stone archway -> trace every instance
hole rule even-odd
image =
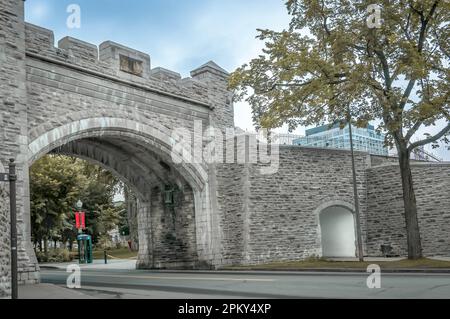
[[[34,138],[29,145],[28,160],[29,165],[49,152],[75,156],[95,163],[110,170],[134,190],[137,196],[139,244],[139,257],[138,264],[141,268],[158,267],[156,268],[213,266],[215,261],[213,260],[215,247],[209,237],[213,233],[210,213],[208,174],[207,169],[200,163],[186,163],[176,164],[172,162],[170,131],[167,127],[158,124],[146,125],[129,119],[113,118],[90,118],[76,121],[54,128]],[[164,188],[167,184],[176,185],[181,194],[180,205],[177,209],[177,222],[185,226],[177,228],[177,234],[187,238],[183,239],[168,235],[160,229],[165,227],[157,224],[158,220],[163,221],[167,212],[163,202]],[[189,259],[184,256],[177,256],[177,252],[183,249],[194,257]],[[170,245],[178,245],[173,252],[169,251]]]
[[[355,219],[353,206],[346,202],[337,200],[322,204],[316,209],[316,213],[318,225],[318,237],[320,245],[321,256],[326,257],[356,257],[356,236]]]

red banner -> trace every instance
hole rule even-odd
[[[77,229],[85,229],[85,212],[75,212],[75,216],[76,226]]]
[[[80,214],[81,216],[81,228],[83,229],[87,228],[85,226],[85,212],[81,212]]]
[[[80,216],[79,212],[75,212],[76,228],[79,229],[80,229]]]

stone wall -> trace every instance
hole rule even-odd
[[[277,173],[266,175],[260,173],[261,164],[229,164],[219,166],[217,175],[219,182],[219,201],[222,214],[223,251],[226,258],[232,263],[257,263],[281,260],[296,260],[308,257],[321,255],[320,235],[318,231],[318,208],[329,203],[335,203],[353,208],[353,188],[350,152],[343,150],[317,149],[294,146],[281,146],[280,151],[280,166]],[[369,159],[367,154],[357,152],[356,157],[358,188],[361,210],[362,228],[364,233],[366,226],[366,169]]]
[[[216,166],[217,188],[217,193],[218,209],[220,212],[220,228],[222,240],[221,250],[222,254],[222,264],[239,264],[244,257],[244,213],[245,200],[243,192],[243,174],[245,167],[244,165],[228,164],[221,164]]]
[[[131,248],[134,252],[139,250],[138,225],[137,214],[137,201],[136,197],[129,188],[125,185],[124,190],[125,203],[127,211],[127,219],[129,230],[129,234],[128,238],[131,242]]]
[[[350,152],[339,150],[315,149],[296,147],[280,147],[280,167],[278,173],[273,175],[260,175],[255,166],[249,168],[249,209],[246,217],[248,225],[248,241],[245,262],[252,262],[284,260],[293,260],[321,255],[320,235],[318,231],[318,208],[329,203],[342,202],[353,208],[353,188]],[[367,153],[356,153],[357,177],[362,229],[365,233],[366,203],[366,177]]]
[[[390,156],[372,155],[370,156],[371,162],[371,166],[379,166],[389,164],[391,165],[398,164],[398,158]]]
[[[368,169],[368,189],[367,194],[368,200],[367,233],[368,238],[367,247],[370,255],[381,255],[380,246],[387,243],[393,247],[393,253],[403,256],[407,254],[406,245],[406,233],[400,173],[398,165],[388,165]],[[450,186],[450,163],[442,163],[424,164],[417,163],[412,165],[413,180],[417,203],[420,230],[424,255],[428,256],[441,255],[450,256],[450,198],[449,194]]]
[[[374,155],[370,155],[370,159],[371,165],[372,167],[384,165],[397,165],[399,162],[398,157],[390,156]],[[424,162],[423,160],[419,160],[411,159],[411,163],[419,163]]]
[[[24,12],[24,1],[10,0],[1,0],[0,5],[0,124],[0,161],[6,166],[10,158],[15,159],[18,179],[17,184],[18,238],[18,251],[19,283],[36,283],[39,279],[37,262],[31,244],[30,236],[31,236],[29,208],[28,165],[27,161],[28,145],[28,138],[27,125],[28,121],[27,102],[26,79],[25,32],[25,25],[23,20]]]
[[[10,247],[9,245],[10,241],[9,234],[10,236],[9,221],[9,199],[8,183],[0,183],[0,298],[10,294]],[[4,173],[5,171],[3,166],[0,162],[0,173]]]
[[[172,94],[185,99],[194,102],[202,103],[207,106],[209,101],[208,88],[204,81],[199,81],[194,78],[178,79],[156,76],[148,70],[141,76],[137,76],[121,71],[119,67],[119,53],[135,58],[146,60],[146,69],[150,68],[150,60],[147,54],[110,41],[100,44],[99,48],[93,44],[87,43],[78,39],[67,37],[58,41],[58,47],[54,47],[54,36],[53,31],[41,27],[26,23],[26,51],[29,59],[39,60],[64,65],[81,70],[89,70],[92,76],[95,72],[96,76],[109,77],[115,80],[121,80],[129,82],[135,85],[152,91],[156,93],[167,94]],[[113,51],[118,54],[112,54]]]
[[[281,146],[280,151],[280,166],[277,173],[269,175],[259,174],[260,165],[238,164],[223,164],[217,166],[219,208],[222,213],[221,224],[224,264],[249,264],[285,260],[294,260],[322,255],[318,215],[328,204],[346,207],[354,211],[352,174],[350,151],[310,148],[294,146]],[[381,256],[380,244],[392,244],[395,254],[406,256],[405,222],[403,212],[402,190],[397,159],[389,157],[370,156],[365,153],[356,152],[357,176],[364,252],[366,256]],[[450,198],[447,193],[450,188],[450,164],[426,163],[412,162],[413,172],[424,252],[426,256],[437,255],[450,255],[450,223]]]
[[[196,248],[195,214],[193,192],[188,185],[184,185],[180,188],[175,188],[173,195],[173,204],[169,204],[165,203],[165,191],[158,187],[152,189],[149,208],[141,209],[138,213],[138,220],[140,235],[140,246],[145,245],[141,251],[142,254],[146,254],[145,258],[139,258],[138,268],[142,269],[149,268],[168,268],[172,269],[179,268],[197,268],[199,264]]]

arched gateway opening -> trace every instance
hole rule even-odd
[[[355,227],[354,216],[352,212],[349,208],[342,206],[330,206],[323,209],[319,214],[322,251],[322,256],[327,257],[356,257],[356,246]]]
[[[208,237],[210,224],[209,211],[206,199],[208,195],[207,172],[201,164],[185,163],[175,164],[171,152],[170,129],[156,123],[149,125],[118,118],[90,118],[68,123],[41,134],[29,144],[29,166],[44,155],[50,153],[63,154],[83,159],[109,170],[127,185],[135,195],[135,203],[128,206],[136,208],[139,248],[137,268],[191,268],[210,267],[212,260],[210,241]]]

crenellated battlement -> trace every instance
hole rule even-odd
[[[160,67],[151,68],[151,58],[148,54],[111,41],[105,41],[98,46],[78,39],[67,36],[58,41],[56,48],[53,31],[26,22],[25,26],[26,34],[26,52],[28,57],[36,59],[41,58],[49,62],[62,63],[67,67],[73,66],[77,68],[115,78],[148,88],[190,99],[206,105],[213,109],[217,107],[215,92],[218,86],[221,91],[226,89],[228,73],[212,61],[205,64],[191,72],[191,77],[183,78],[179,73]]]

